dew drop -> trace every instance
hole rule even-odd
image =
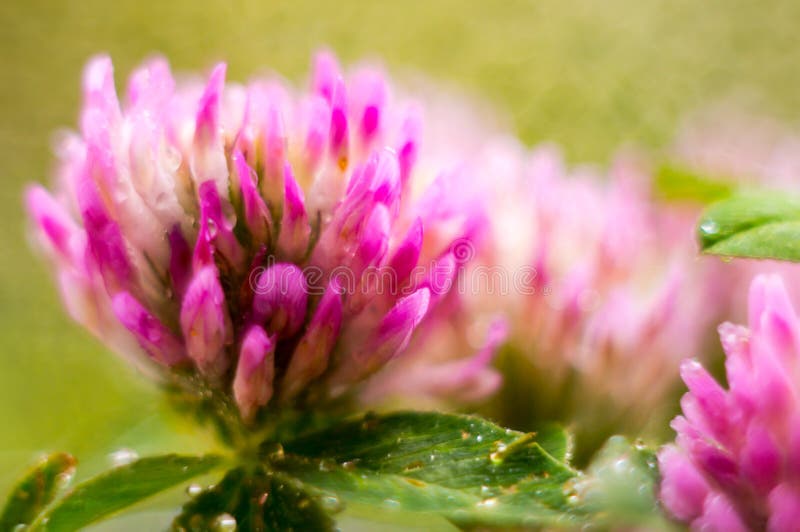
[[[116,451],[110,454],[109,458],[113,467],[119,467],[127,465],[132,463],[139,458],[138,453],[130,449],[124,448]]]
[[[719,227],[717,223],[712,220],[705,220],[700,226],[700,230],[702,234],[707,235],[713,235],[719,232]]]
[[[400,504],[398,500],[388,498],[383,501],[383,506],[387,508],[396,509],[400,507]]]
[[[483,436],[481,435],[477,435],[476,437],[476,441],[479,443],[481,443],[483,440]]]
[[[234,532],[236,529],[237,523],[235,518],[229,514],[225,513],[218,516],[215,520],[212,527],[214,531],[221,532]]]
[[[320,503],[324,508],[330,512],[339,512],[342,508],[342,503],[337,497],[333,496],[325,496],[320,499]]]
[[[497,501],[498,502],[496,498],[490,498],[480,501],[477,505],[478,507],[483,508],[491,508],[497,505]]]
[[[202,493],[203,489],[199,484],[190,484],[186,489],[186,494],[191,497],[194,497]]]

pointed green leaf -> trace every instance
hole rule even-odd
[[[31,527],[35,530],[59,531],[76,530],[134,504],[159,492],[211,470],[220,464],[222,460],[217,456],[206,456],[198,457],[174,455],[164,455],[139,459],[132,463],[109,470],[76,486],[38,519]]]
[[[334,529],[334,523],[315,493],[311,493],[295,479],[258,467],[251,471],[241,467],[228,472],[219,484],[201,493],[184,506],[182,513],[173,521],[172,530],[176,531],[197,532],[219,529],[235,524],[238,530],[277,531],[326,531]]]
[[[570,441],[562,429],[551,426],[536,433],[527,434],[501,428],[478,417],[426,412],[400,412],[381,416],[368,415],[291,441],[276,449],[275,443],[262,446],[264,459],[273,467],[292,475],[307,485],[316,487],[346,501],[383,508],[417,512],[437,513],[460,525],[480,526],[529,526],[573,524],[583,519],[580,514],[570,514],[565,487],[577,474],[564,460],[569,454]]]
[[[563,430],[552,426],[538,433],[527,434],[505,429],[478,417],[428,412],[400,412],[381,416],[369,415],[363,418],[347,422],[284,444],[285,453],[328,460],[366,471],[395,474],[448,487],[478,491],[483,488],[510,486],[526,478],[545,473],[563,478],[576,474],[569,467],[553,458],[549,451],[560,457],[567,456],[568,440]]]
[[[74,473],[76,461],[73,457],[65,453],[56,453],[43,457],[37,465],[19,481],[10,494],[0,518],[0,530],[11,530],[21,524],[30,524],[54,498],[60,489],[68,483]]]
[[[710,206],[704,213],[698,225],[698,236],[703,251],[712,254],[734,257],[744,257],[800,261],[800,198],[777,192],[759,192],[754,194],[736,196]]]

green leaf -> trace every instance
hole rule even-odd
[[[334,523],[316,494],[310,492],[296,480],[285,475],[258,467],[251,471],[241,467],[228,472],[219,484],[202,492],[184,506],[182,513],[173,521],[172,530],[192,532],[233,529],[234,524],[238,530],[277,531],[323,531],[334,530]],[[338,509],[338,501],[331,503],[331,497],[324,497],[330,510]]]
[[[28,525],[35,519],[54,498],[57,494],[69,481],[74,473],[76,461],[71,455],[64,453],[55,453],[46,456],[27,474],[19,481],[10,494],[0,518],[0,530],[11,530],[21,524]]]
[[[698,225],[698,235],[703,252],[715,255],[800,261],[800,198],[777,192],[759,192],[751,194],[736,196],[710,206],[704,213]]]
[[[264,444],[262,456],[271,466],[344,500],[391,509],[441,514],[462,526],[528,526],[574,524],[584,519],[580,511],[573,512],[565,488],[578,474],[563,459],[568,457],[569,441],[563,430],[551,426],[537,433],[527,434],[505,429],[478,417],[433,413],[401,412],[381,416],[369,415],[291,441],[278,448],[273,444]]]
[[[606,523],[645,526],[649,529],[664,528],[668,525],[659,512],[656,500],[656,491],[659,480],[657,461],[654,452],[640,444],[631,445],[625,437],[615,436],[608,440],[604,446],[597,454],[587,470],[586,475],[573,486],[576,495],[586,511],[601,516]]]
[[[213,455],[198,457],[174,455],[163,455],[140,459],[127,465],[117,467],[101,474],[78,485],[38,518],[32,526],[34,530],[58,531],[79,529],[155,494],[213,469],[222,462],[221,458]]]
[[[546,472],[561,477],[573,476],[575,472],[552,456],[565,457],[568,451],[568,439],[562,429],[551,426],[540,432],[527,434],[503,428],[478,417],[428,412],[400,412],[382,416],[368,415],[363,418],[347,422],[284,444],[284,451],[289,454],[323,459],[361,470],[395,474],[448,487],[478,491],[485,487],[498,487],[509,486],[528,477]]]
[[[656,194],[661,198],[668,201],[696,201],[704,204],[723,199],[731,195],[735,189],[732,179],[717,178],[704,175],[680,165],[668,162],[657,168],[655,174],[655,186]]]

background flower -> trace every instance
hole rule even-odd
[[[554,146],[542,146],[528,153],[507,142],[505,151],[499,149],[493,173],[508,178],[496,187],[494,229],[495,263],[519,272],[527,268],[531,276],[518,280],[514,291],[477,304],[501,306],[510,313],[513,325],[502,366],[510,380],[495,408],[514,425],[532,427],[549,419],[567,422],[576,429],[579,452],[589,452],[616,431],[657,434],[669,413],[668,399],[676,384],[678,362],[688,354],[702,353],[707,320],[714,307],[709,271],[697,260],[691,223],[676,217],[652,198],[647,173],[631,155],[619,157],[606,174],[588,166],[569,169]]]

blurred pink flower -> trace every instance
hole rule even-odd
[[[800,491],[797,484],[800,473],[800,324],[780,276],[758,276],[750,287],[748,327],[724,323],[718,328],[726,357],[727,390],[718,384],[697,361],[691,360],[684,362],[681,369],[683,379],[689,389],[681,401],[683,415],[676,417],[672,424],[677,433],[676,444],[664,447],[659,454],[662,481],[660,491],[662,503],[675,518],[691,525],[693,530],[794,530],[800,520]]]
[[[69,313],[117,351],[139,361],[143,352],[160,367],[196,371],[208,385],[233,396],[244,419],[252,420],[263,406],[327,401],[360,393],[362,382],[381,372],[384,388],[371,387],[368,400],[379,401],[392,390],[393,370],[383,368],[396,358],[408,359],[420,374],[419,385],[404,380],[402,388],[407,395],[445,396],[481,398],[499,386],[498,375],[489,367],[497,342],[495,331],[473,358],[454,360],[464,350],[448,349],[449,360],[433,361],[414,355],[425,349],[417,329],[437,337],[436,328],[461,309],[453,285],[465,265],[452,255],[454,243],[467,242],[479,250],[484,215],[478,181],[463,177],[468,168],[449,154],[460,149],[448,145],[469,137],[454,124],[450,135],[439,135],[442,149],[421,144],[424,107],[394,97],[387,79],[377,68],[358,68],[345,80],[330,52],[318,54],[309,91],[297,91],[279,79],[258,79],[246,85],[226,84],[226,65],[216,65],[207,81],[175,82],[166,61],[155,58],[131,74],[124,103],[118,102],[110,59],[98,56],[86,66],[83,83],[84,99],[79,134],[66,134],[59,146],[59,166],[55,193],[34,185],[27,192],[27,205],[41,241],[52,259]],[[448,372],[447,386],[436,388],[417,362],[437,374]],[[392,274],[392,287],[376,281],[376,270]]]
[[[685,353],[701,353],[708,309],[705,270],[697,264],[691,226],[658,205],[651,196],[647,171],[641,170],[633,156],[619,158],[606,175],[590,167],[567,168],[556,149],[546,145],[529,153],[509,141],[504,148],[495,148],[496,162],[489,174],[509,176],[508,182],[498,185],[494,223],[497,264],[507,265],[518,271],[528,267],[528,277],[508,296],[478,303],[484,307],[499,305],[511,314],[509,353],[518,359],[509,363],[509,372],[522,375],[525,359],[533,377],[518,376],[517,400],[523,392],[534,405],[530,408],[537,416],[572,422],[589,437],[599,438],[618,431],[640,432],[647,422],[658,431],[659,421],[667,421],[664,400],[677,384],[677,367]],[[519,419],[524,410],[517,404],[509,416]]]

